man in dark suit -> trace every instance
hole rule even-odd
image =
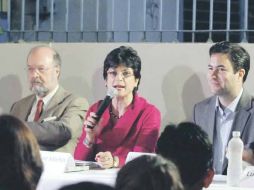
[[[42,150],[54,150],[73,153],[77,140],[82,131],[83,119],[88,107],[88,103],[86,99],[76,96],[62,88],[59,84],[59,79],[61,67],[61,60],[59,54],[52,48],[45,46],[38,46],[33,48],[32,48],[27,57],[27,67],[28,77],[30,84],[30,89],[34,94],[24,98],[13,104],[10,113],[15,116],[27,122],[27,124],[36,136]]]
[[[210,61],[208,65],[208,73],[207,77],[213,96],[195,105],[194,108],[193,118],[195,123],[202,127],[208,134],[210,139],[213,143],[213,154],[215,171],[217,174],[226,173],[227,161],[225,157],[227,144],[232,135],[232,131],[241,131],[241,138],[244,142],[245,148],[243,156],[243,160],[253,164],[254,159],[252,145],[254,141],[254,100],[243,87],[243,84],[247,77],[250,66],[250,58],[248,52],[241,46],[224,41],[214,44],[210,49]]]

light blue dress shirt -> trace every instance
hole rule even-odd
[[[213,154],[215,173],[218,174],[222,174],[224,158],[225,158],[226,149],[229,139],[232,128],[233,120],[234,122],[235,112],[236,108],[241,96],[243,91],[243,89],[242,89],[239,94],[227,107],[223,109],[220,105],[218,97],[217,96],[216,105],[216,120],[214,138],[214,143],[213,148],[214,154]]]

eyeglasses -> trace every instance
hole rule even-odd
[[[125,78],[125,79],[134,75],[132,72],[128,71],[119,72],[113,71],[108,71],[107,73],[108,77],[114,78],[118,75],[121,74],[122,77]]]
[[[42,73],[42,74],[47,72],[48,70],[52,68],[53,67],[47,67],[49,68],[45,67],[41,67],[35,68],[31,67],[27,67],[26,69],[28,73],[32,73],[36,71],[36,72],[41,73]]]

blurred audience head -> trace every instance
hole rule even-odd
[[[114,188],[107,185],[91,182],[80,182],[80,183],[69,185],[63,187],[58,190],[113,190]]]
[[[137,158],[129,162],[124,166],[121,169],[118,174],[116,181],[116,189],[119,190],[183,190],[183,189],[177,167],[170,161],[163,158],[159,156],[149,156],[145,155]]]
[[[0,189],[17,190],[35,190],[38,182],[40,178],[42,171],[42,163],[39,151],[39,147],[37,141],[35,137],[27,126],[21,121],[17,118],[13,116],[9,115],[1,115],[0,118],[0,172]]]
[[[193,123],[189,122],[184,122],[177,125],[170,125],[166,126],[164,131],[161,135],[158,141],[157,146],[157,153],[168,159],[172,160],[177,166],[180,172],[183,184],[186,190],[200,190],[204,187],[208,187],[212,181],[214,174],[213,166],[212,145],[208,138],[208,136],[200,127]]]

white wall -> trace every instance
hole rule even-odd
[[[67,43],[55,43],[51,45],[60,53],[63,61],[62,65],[61,84],[67,89],[88,99],[90,104],[99,99],[105,97],[105,87],[102,75],[102,68],[104,59],[109,51],[121,45],[126,45],[131,46],[137,50],[142,60],[142,75],[139,93],[160,109],[162,116],[163,126],[169,122],[179,122],[191,118],[193,104],[209,96],[210,94],[206,79],[207,66],[209,59],[208,53],[209,47],[213,44],[155,44],[137,44],[97,43]],[[0,111],[6,113],[8,112],[13,102],[29,94],[28,83],[25,68],[26,56],[30,49],[38,44],[0,44]],[[254,94],[254,87],[253,83],[254,79],[253,70],[252,66],[245,85],[250,93]],[[254,59],[252,52],[254,51],[254,45],[248,44],[241,44],[248,50],[251,55],[251,60]]]

